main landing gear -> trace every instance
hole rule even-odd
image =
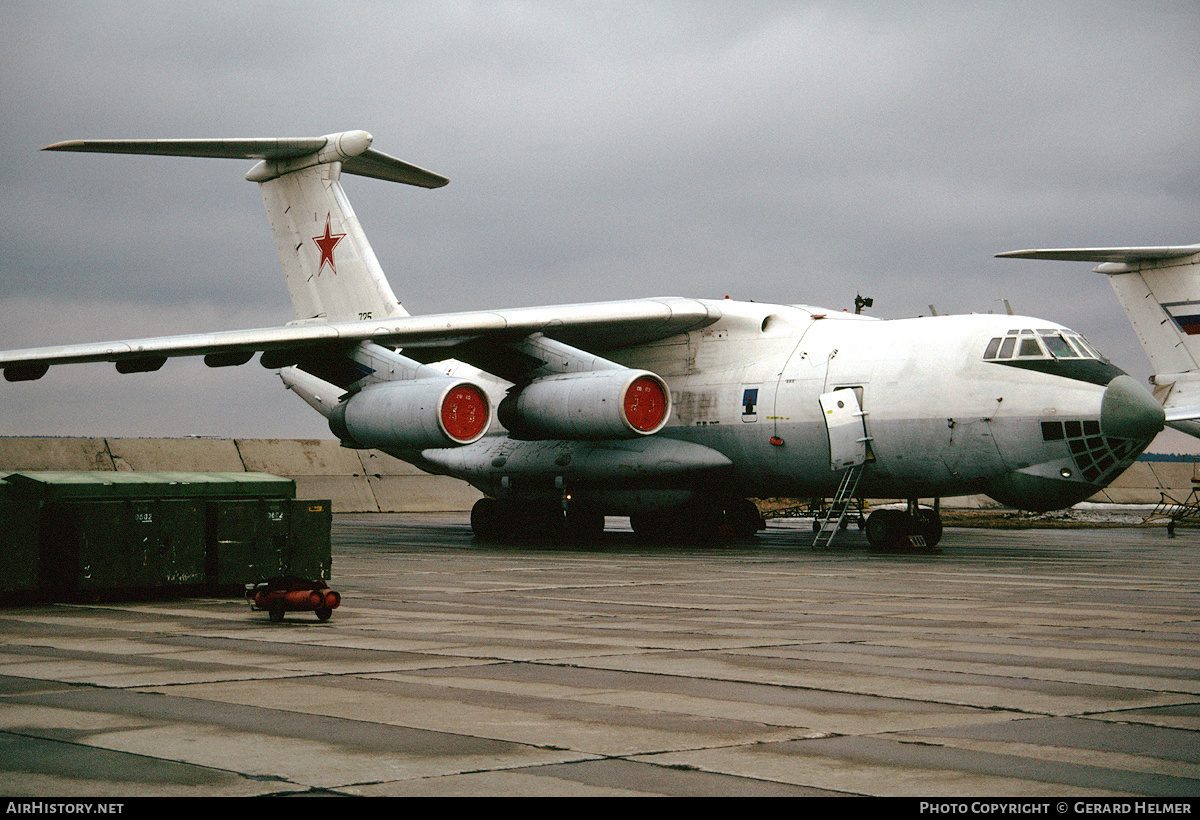
[[[471,526],[476,537],[484,541],[588,543],[598,541],[604,530],[604,514],[600,509],[580,501],[569,503],[565,511],[561,502],[550,500],[524,500],[483,498],[476,502],[471,513]],[[747,499],[715,498],[668,510],[635,513],[630,516],[631,527],[638,536],[657,541],[713,542],[751,537],[766,525],[756,505]]]
[[[667,510],[636,513],[630,516],[631,527],[638,536],[655,541],[685,541],[695,543],[710,543],[751,538],[766,525],[756,505],[748,499],[728,498],[714,498]]]
[[[921,508],[917,499],[909,499],[906,510],[890,509],[877,509],[867,518],[865,532],[872,549],[892,551],[908,548],[933,550],[941,540],[943,532],[939,501],[935,499],[934,508]]]
[[[550,541],[591,542],[599,539],[604,529],[604,515],[600,510],[586,504],[572,504],[565,512],[560,502],[548,500],[503,500],[484,498],[476,502],[471,511],[471,526],[476,538],[487,541]]]

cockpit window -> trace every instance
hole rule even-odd
[[[1050,354],[1056,358],[1073,358],[1078,356],[1077,352],[1072,349],[1066,338],[1057,332],[1051,331],[1043,331],[1041,337]]]
[[[1043,352],[1037,341],[1036,337],[1030,337],[1021,339],[1018,355],[1023,358],[1028,357],[1033,357],[1040,358],[1044,356]]]
[[[1011,359],[1015,357],[1025,359],[1093,359],[1107,361],[1077,333],[1063,329],[1011,329],[1005,336],[992,338],[987,345],[983,358],[990,361]]]
[[[1087,340],[1080,336],[1072,337],[1072,341],[1078,344],[1079,347],[1086,351],[1086,355],[1096,359],[1105,360],[1105,357],[1094,348],[1090,344]]]

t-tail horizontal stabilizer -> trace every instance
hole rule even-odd
[[[291,172],[304,167],[304,159],[311,158],[311,164],[341,161],[343,172],[427,188],[437,188],[448,184],[448,179],[370,148],[373,138],[367,131],[357,130],[310,138],[190,139],[122,140],[71,140],[53,144],[42,150],[210,158],[257,159],[274,164],[277,169],[292,165]],[[257,165],[252,173],[262,173]]]
[[[1011,251],[997,254],[998,258],[1016,258],[1067,261],[1087,261],[1114,264],[1137,265],[1144,263],[1179,259],[1200,254],[1200,244],[1183,246],[1153,246],[1131,247],[1045,249]],[[1097,269],[1097,272],[1111,272]]]
[[[343,172],[427,188],[442,187],[448,179],[371,149],[372,135],[359,129],[312,138],[284,139],[87,140],[62,142],[49,146],[44,150],[261,160],[245,175],[248,180],[259,183],[298,322],[328,322],[373,319],[408,315],[396,298],[339,181]]]

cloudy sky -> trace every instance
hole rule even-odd
[[[996,252],[1033,247],[1200,242],[1200,7],[1192,0],[1159,3],[573,2],[120,3],[7,3],[0,75],[4,232],[0,244],[0,348],[276,325],[293,318],[257,189],[242,176],[252,162],[42,153],[41,146],[72,138],[312,136],[359,127],[374,134],[376,148],[452,179],[434,192],[349,176],[344,185],[398,296],[411,313],[670,295],[851,307],[856,293],[874,297],[876,316],[1002,311],[1004,307],[1069,324],[1140,380],[1150,369],[1105,279],[1085,264],[993,259]],[[39,382],[0,385],[0,435],[330,437],[324,422],[258,364],[209,371],[197,360],[173,360],[157,373],[120,376],[107,364],[58,367]]]

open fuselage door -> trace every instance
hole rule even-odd
[[[844,526],[848,516],[861,516],[861,504],[854,503],[861,474],[869,458],[869,439],[866,433],[864,415],[857,392],[854,388],[840,388],[819,397],[829,441],[831,470],[842,473],[838,488],[825,511],[823,519],[819,517],[815,520],[813,548],[830,545],[839,529]]]
[[[819,398],[828,435],[830,450],[830,468],[836,472],[864,464],[868,459],[868,438],[865,427],[864,414],[855,389],[842,388],[823,394]]]

